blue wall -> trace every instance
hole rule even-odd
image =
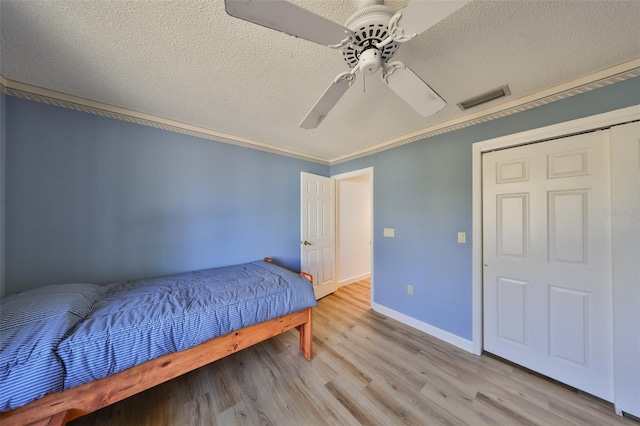
[[[300,269],[300,171],[328,175],[328,166],[247,149],[15,98],[6,97],[6,294],[33,287],[66,282],[105,283],[121,279],[136,278],[245,262],[268,256],[293,269]]]
[[[46,284],[79,281],[99,283],[237,263],[270,255],[291,268],[299,269],[299,172],[304,171],[328,176],[329,167],[27,101],[6,96],[6,293]],[[472,339],[471,276],[472,143],[640,103],[640,78],[636,78],[497,120],[442,135],[357,160],[332,166],[331,175],[374,166],[374,302],[466,339]],[[467,245],[456,244],[457,231],[467,232]],[[382,237],[382,228],[396,228],[396,238]],[[414,285],[414,296],[406,295],[406,285]]]
[[[472,336],[472,143],[625,107],[640,104],[640,78],[636,78],[500,119],[434,137],[360,159],[332,166],[332,175],[373,166],[374,204],[374,302],[461,337],[471,340]],[[395,238],[382,238],[383,228],[395,228]],[[467,245],[456,243],[459,230],[467,233]],[[409,296],[406,291],[408,283],[414,286],[414,296]]]

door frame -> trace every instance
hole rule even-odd
[[[0,128],[2,128],[2,134],[0,134],[0,297],[4,296],[5,282],[5,237],[6,239],[5,227],[6,183],[6,140],[5,133],[6,125],[5,121],[6,113],[6,97],[2,96],[0,99]]]
[[[479,142],[472,144],[472,287],[472,352],[479,356],[483,350],[483,325],[482,254],[483,241],[482,236],[482,154],[494,150],[515,147],[521,145],[538,142],[590,131],[640,119],[640,105],[637,105],[608,112],[570,121]]]
[[[337,189],[339,181],[361,176],[369,176],[369,182],[370,200],[371,228],[370,233],[371,237],[370,256],[371,271],[370,278],[370,299],[369,303],[371,307],[374,299],[374,242],[375,238],[374,227],[374,212],[373,167],[368,167],[366,168],[330,176],[335,180]],[[336,214],[336,270],[336,276],[339,276],[340,272],[340,265],[338,261],[340,258],[340,245],[339,236],[340,222],[339,213],[340,209],[337,191],[336,189],[336,206],[335,210]]]

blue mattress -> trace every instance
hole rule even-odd
[[[32,302],[30,321],[15,321],[14,309],[9,309],[15,302],[2,304],[2,334],[0,358],[0,410],[5,411],[23,405],[48,393],[67,389],[105,377],[168,353],[180,351],[241,328],[316,305],[311,283],[292,272],[263,261],[246,264],[198,271],[144,280],[119,282],[103,287],[87,285],[81,291],[74,287],[81,308],[74,308],[77,313],[69,314],[68,306],[55,314],[56,321],[51,321],[51,313],[44,315],[38,313],[36,300],[49,294],[41,290]],[[5,328],[11,331],[5,336]],[[23,302],[18,308],[24,310]],[[36,332],[39,328],[47,332]]]

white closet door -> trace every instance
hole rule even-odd
[[[618,412],[624,411],[640,418],[640,253],[640,123],[636,122],[613,127],[611,131],[612,173],[612,207],[610,212],[613,234],[613,276],[615,280],[614,300],[615,374],[615,405]]]
[[[613,401],[613,362],[611,258],[611,222],[605,211],[610,208],[610,180],[609,131],[601,131],[483,154],[483,178],[484,346],[485,350],[609,401]]]

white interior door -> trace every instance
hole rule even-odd
[[[337,290],[337,284],[335,258],[336,231],[335,220],[335,184],[334,179],[302,172],[301,177],[301,265],[303,271],[313,275],[314,290],[317,300]]]
[[[483,154],[483,259],[484,349],[538,372],[609,401],[613,401],[613,337],[611,263],[611,222],[605,213],[610,207],[610,180],[609,131],[601,131]]]

